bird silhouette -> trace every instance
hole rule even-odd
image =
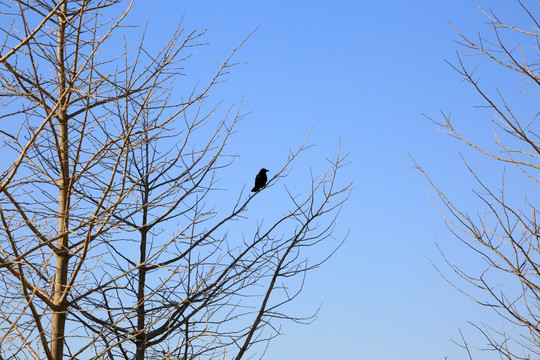
[[[251,191],[254,192],[256,192],[260,190],[266,185],[267,181],[267,177],[266,172],[270,171],[268,169],[262,168],[258,174],[256,176],[255,181],[255,185]]]

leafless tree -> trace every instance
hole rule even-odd
[[[499,17],[494,12],[482,10],[491,25],[489,35],[472,39],[458,30],[463,51],[458,52],[457,61],[451,65],[475,91],[483,102],[480,108],[484,110],[491,122],[495,141],[492,146],[481,139],[471,140],[460,131],[445,113],[437,123],[441,129],[468,146],[501,164],[507,174],[512,173],[512,181],[506,182],[505,174],[501,178],[500,185],[493,185],[493,174],[487,179],[481,175],[481,169],[476,168],[463,158],[468,169],[481,189],[474,193],[487,209],[483,215],[471,216],[463,207],[459,207],[435,185],[423,170],[419,167],[436,191],[441,209],[456,236],[480,259],[478,271],[465,269],[441,253],[452,271],[465,281],[462,285],[452,282],[458,289],[472,298],[480,304],[494,309],[504,321],[505,328],[500,329],[484,325],[473,325],[484,335],[487,345],[482,348],[496,352],[502,359],[530,359],[540,357],[540,225],[537,221],[537,197],[533,189],[540,184],[540,145],[538,135],[538,88],[540,84],[539,59],[540,44],[539,3],[526,5],[518,0],[509,16],[514,22]],[[473,63],[478,57],[488,60],[488,64],[495,66],[495,71],[488,84],[476,74],[484,68],[479,64]],[[519,190],[526,190],[528,195],[523,203],[515,198]],[[471,348],[462,335],[461,345],[472,359]],[[520,94],[509,96],[515,82],[519,86]],[[502,84],[504,90],[491,87],[493,82]],[[519,102],[531,105],[524,108]]]
[[[162,359],[245,358],[264,353],[264,347],[253,347],[278,335],[281,320],[308,321],[283,312],[284,305],[294,300],[301,290],[305,273],[323,263],[332,250],[318,260],[308,261],[309,249],[328,239],[335,250],[341,242],[332,236],[336,220],[351,188],[335,179],[346,158],[338,152],[321,174],[310,174],[307,194],[298,194],[285,188],[291,203],[276,219],[256,222],[248,208],[254,198],[274,189],[292,170],[291,166],[309,147],[307,142],[292,150],[261,193],[237,192],[228,206],[214,206],[222,198],[216,184],[221,169],[233,166],[234,155],[226,151],[242,115],[239,105],[222,112],[219,106],[208,105],[207,97],[233,65],[234,49],[204,86],[198,85],[182,99],[174,90],[174,80],[182,75],[181,64],[188,59],[203,33],[195,31],[186,33],[180,25],[158,53],[146,51],[144,39],[132,46],[128,34],[136,29],[124,25],[133,2],[112,0],[2,2],[4,40],[0,49],[1,120],[10,126],[3,127],[2,170],[0,182],[0,358],[19,359]],[[249,235],[250,224],[257,229]]]

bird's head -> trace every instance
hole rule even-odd
[[[270,170],[268,170],[264,168],[262,168],[260,172],[263,173],[265,173],[269,171]]]

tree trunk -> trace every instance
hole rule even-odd
[[[136,360],[144,360],[146,349],[145,312],[145,295],[146,269],[146,264],[144,264],[146,260],[147,229],[144,225],[141,231],[140,257],[138,290],[137,297],[137,325],[136,348]],[[144,208],[143,222],[146,224],[146,208]]]
[[[69,160],[68,125],[66,103],[66,76],[64,60],[65,32],[66,21],[63,15],[67,10],[65,2],[58,18],[58,37],[57,60],[58,84],[58,114],[56,117],[59,126],[58,131],[59,145],[58,154],[58,158],[60,166],[59,195],[58,232],[60,236],[57,243],[56,258],[56,265],[54,289],[54,302],[55,306],[53,309],[51,329],[51,353],[54,360],[59,360],[63,359],[64,337],[67,307],[67,291],[66,287],[68,275],[69,256],[68,245],[69,210],[70,206],[70,187]]]
[[[142,223],[143,225],[140,230],[141,240],[140,247],[139,278],[137,297],[137,325],[136,348],[136,360],[144,360],[146,351],[146,338],[145,321],[146,317],[145,308],[145,296],[146,276],[147,268],[146,264],[147,244],[147,237],[149,229],[147,225],[148,219],[148,201],[149,197],[148,186],[149,186],[147,174],[144,179],[143,186],[144,186],[142,204]]]

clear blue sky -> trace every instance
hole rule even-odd
[[[148,24],[149,39],[157,43],[175,28],[183,14],[185,30],[208,29],[204,41],[210,44],[199,50],[186,69],[191,78],[207,77],[215,67],[214,59],[221,60],[255,28],[260,27],[235,58],[246,63],[233,69],[227,81],[211,96],[228,104],[238,102],[245,93],[244,110],[253,112],[241,125],[232,147],[240,156],[235,165],[235,180],[244,179],[248,183],[261,166],[276,170],[289,149],[299,145],[309,130],[314,127],[311,142],[317,146],[302,161],[302,166],[319,169],[334,151],[340,137],[343,150],[350,153],[351,164],[341,175],[354,182],[354,192],[339,222],[337,236],[351,230],[347,243],[325,266],[309,275],[305,291],[292,311],[307,315],[323,303],[316,322],[308,326],[287,323],[282,327],[283,335],[272,343],[265,359],[272,360],[303,359],[318,360],[335,359],[420,360],[465,359],[467,354],[450,341],[458,338],[460,327],[472,344],[480,347],[485,344],[467,322],[499,324],[491,311],[482,308],[447,284],[437,273],[426,258],[442,265],[434,240],[444,248],[452,260],[474,263],[475,259],[449,232],[426,192],[432,192],[424,178],[414,168],[408,152],[432,175],[437,184],[473,213],[483,211],[471,200],[474,183],[461,162],[458,151],[483,164],[482,159],[451,138],[437,131],[435,126],[420,114],[425,113],[437,118],[440,110],[452,111],[457,125],[489,142],[489,125],[481,112],[471,107],[482,102],[443,60],[454,60],[458,36],[449,21],[471,36],[487,29],[486,20],[475,4],[494,10],[502,15],[509,9],[511,17],[520,10],[510,1],[348,1],[183,0],[138,1],[132,13],[129,23]],[[271,207],[271,195],[261,194],[258,205]],[[486,165],[485,170],[496,179],[500,174],[498,168]],[[488,84],[491,69],[487,66],[484,75]],[[489,355],[479,353],[474,359],[487,359]]]

